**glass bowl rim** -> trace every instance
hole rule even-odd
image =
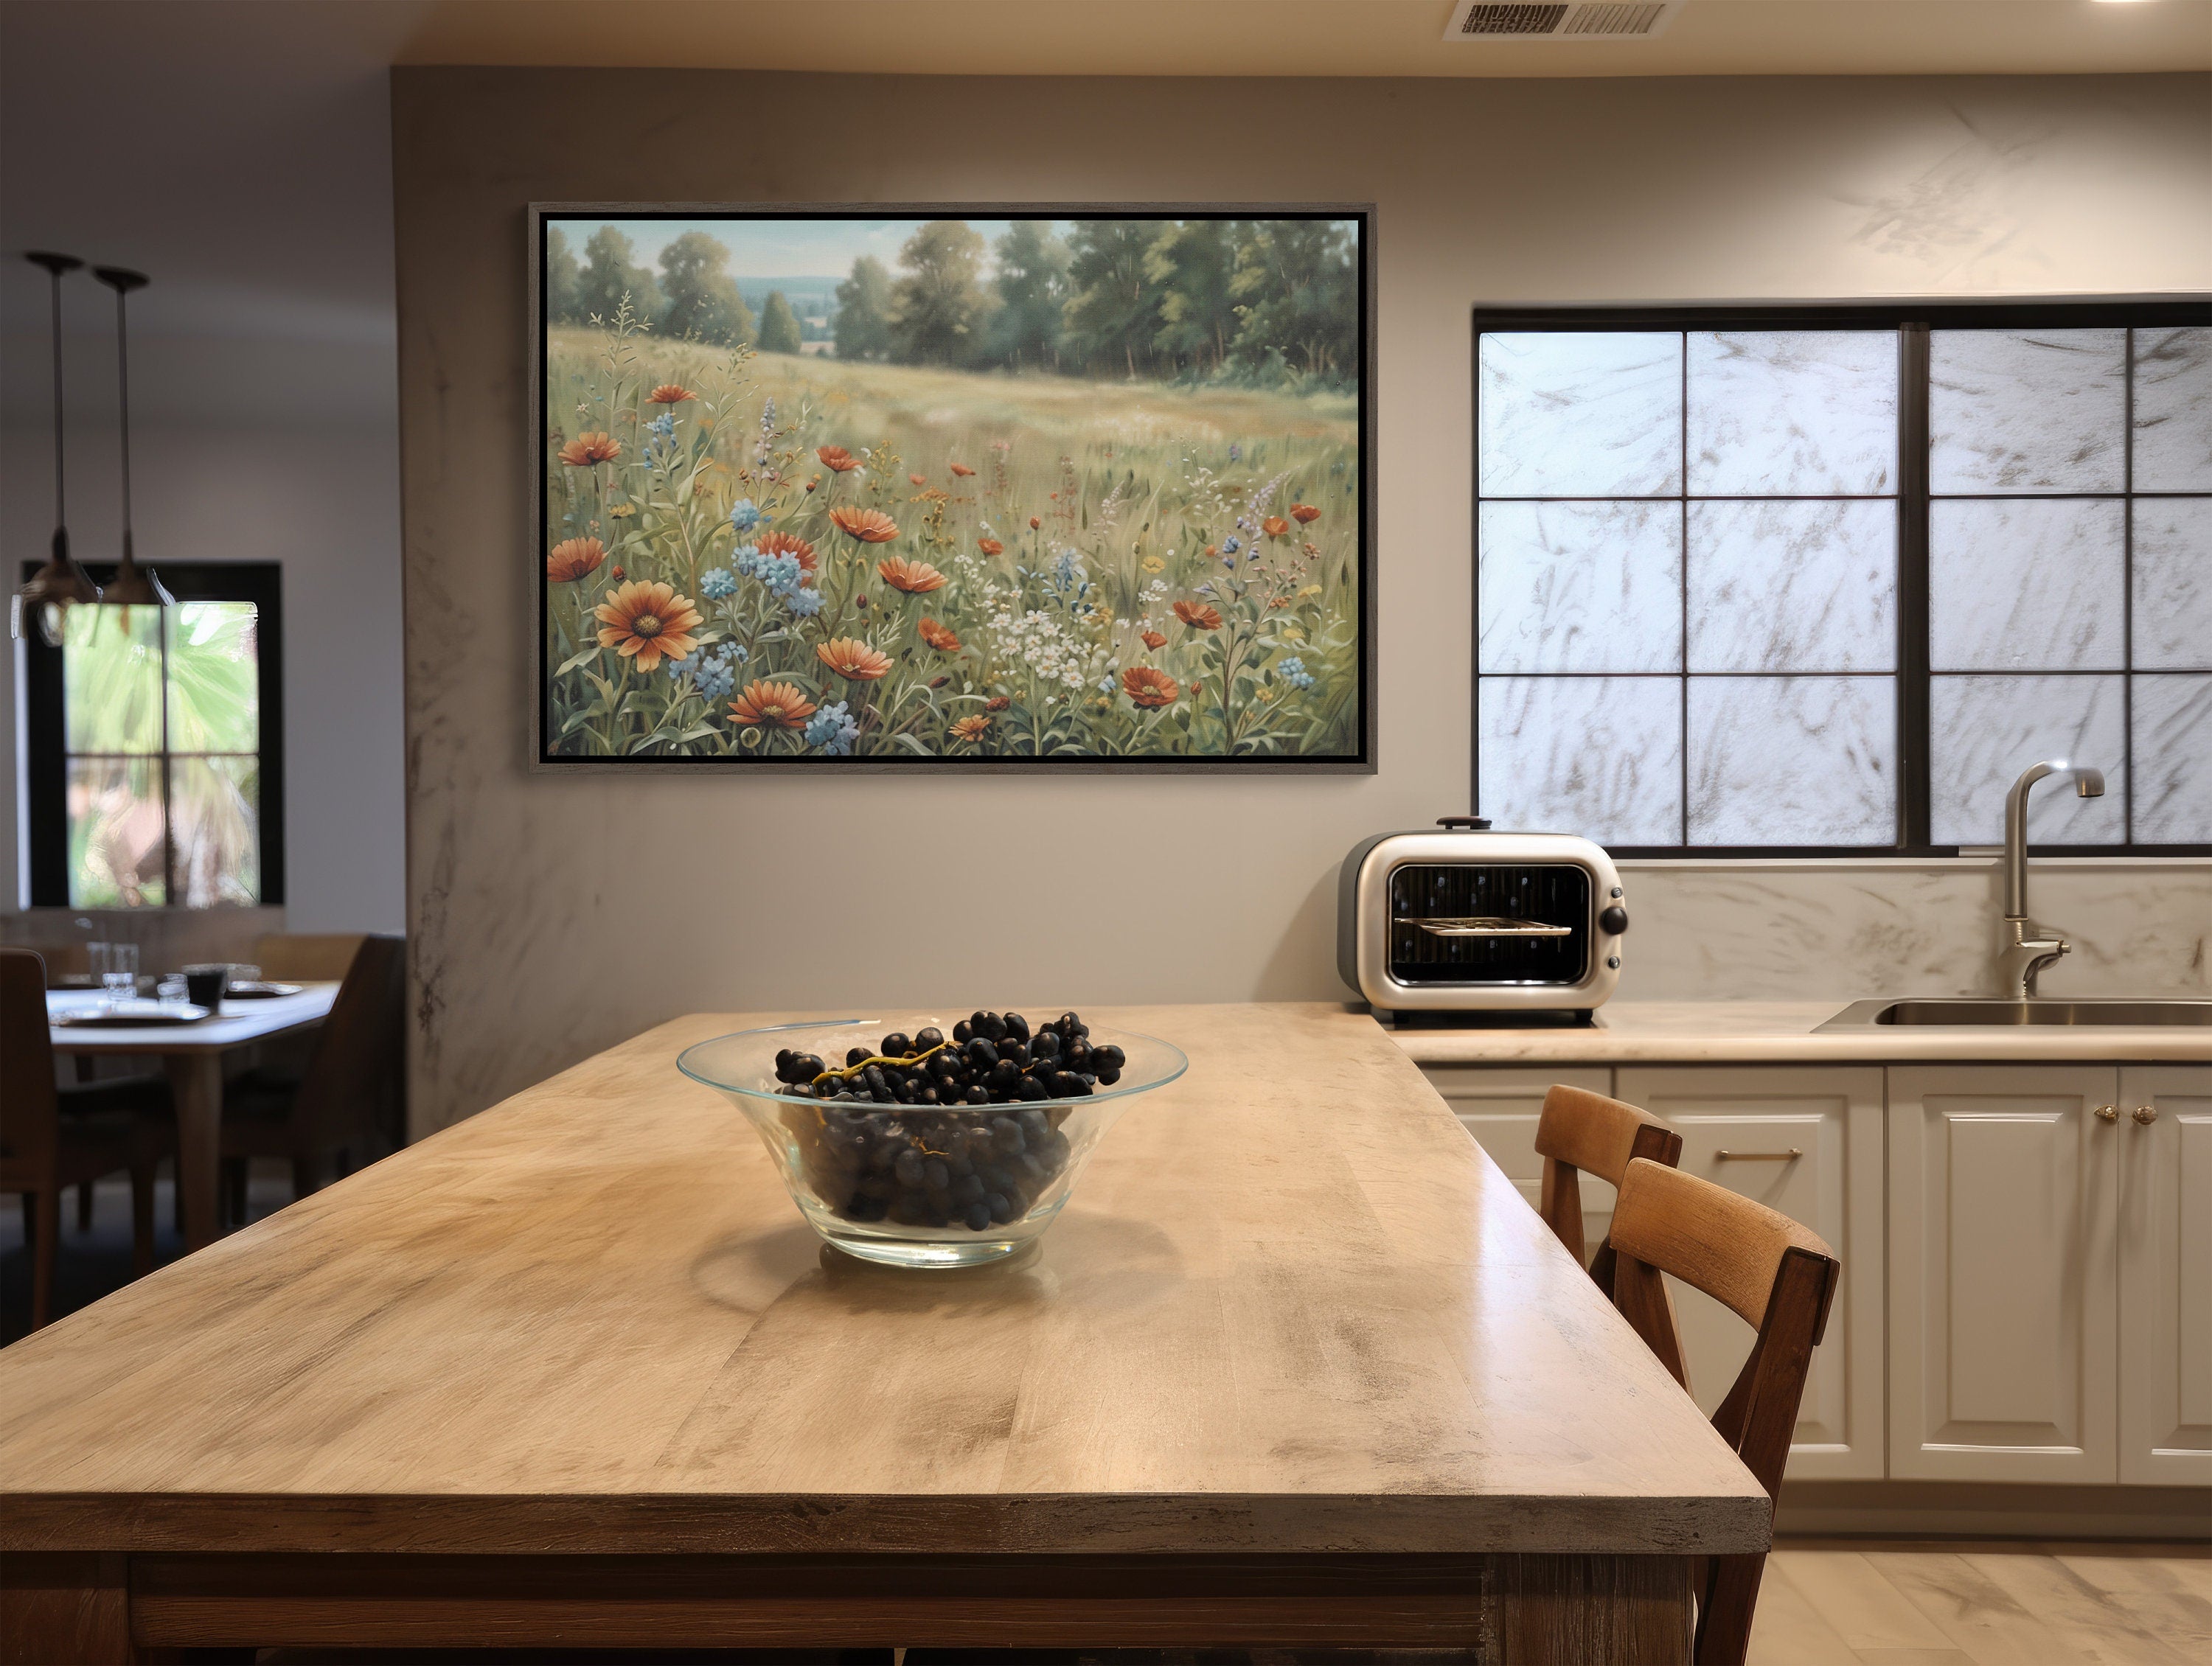
[[[1149,1033],[1108,1027],[1109,1035],[1144,1041],[1164,1049],[1173,1057],[1173,1068],[1164,1075],[1143,1081],[1099,1087],[1083,1096],[977,1105],[873,1105],[872,1109],[893,1112],[1006,1114],[1009,1111],[1055,1106],[1078,1107],[1127,1097],[1169,1085],[1188,1073],[1189,1057],[1178,1045]],[[791,1022],[727,1033],[690,1045],[677,1056],[677,1069],[688,1078],[722,1093],[781,1106],[832,1103],[820,1100],[808,1100],[760,1087],[739,1086],[704,1075],[688,1062],[695,1053],[719,1043],[750,1037],[764,1037],[793,1031],[833,1029],[890,1021],[872,1017],[852,1016]]]

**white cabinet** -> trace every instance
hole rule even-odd
[[[1889,1070],[1890,1474],[1893,1478],[2099,1482],[2116,1480],[2116,1183],[2122,1118],[2098,1114],[2118,1102],[2118,1071],[2112,1066],[1948,1065]]]
[[[2115,1134],[2118,1148],[2118,1480],[2125,1484],[2212,1484],[2212,1066],[2136,1066],[2121,1069]]]
[[[1684,1137],[1681,1169],[1771,1207],[1818,1232],[1842,1259],[1844,1269],[1823,1344],[1813,1357],[1786,1473],[1793,1479],[1879,1478],[1884,1473],[1883,1072],[1879,1067],[1649,1067],[1618,1070],[1616,1096],[1666,1118]],[[1753,1331],[1719,1303],[1671,1279],[1692,1394],[1709,1416],[1717,1409],[1756,1340]]]
[[[1534,1141],[1545,1093],[1555,1083],[1608,1095],[1613,1092],[1610,1068],[1567,1067],[1508,1068],[1426,1066],[1424,1073],[1480,1145],[1534,1208],[1540,1203],[1542,1160],[1535,1153]],[[1593,1256],[1604,1237],[1613,1205],[1613,1188],[1586,1175],[1581,1177],[1586,1251]]]

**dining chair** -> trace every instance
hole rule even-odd
[[[1553,1085],[1547,1093],[1538,1125],[1534,1148],[1543,1160],[1539,1213],[1578,1263],[1585,1263],[1600,1289],[1611,1295],[1615,1256],[1608,1239],[1592,1259],[1586,1252],[1578,1175],[1587,1172],[1617,1189],[1630,1161],[1641,1157],[1672,1167],[1677,1164],[1683,1144],[1681,1136],[1659,1118],[1626,1102],[1567,1085]]]
[[[1702,1178],[1639,1158],[1627,1164],[1608,1236],[1616,1255],[1613,1304],[1687,1391],[1682,1348],[1662,1275],[1670,1275],[1719,1301],[1757,1330],[1757,1339],[1743,1367],[1711,1421],[1773,1500],[1778,1494],[1813,1350],[1822,1338],[1841,1271],[1840,1260],[1819,1236],[1788,1216]],[[1711,1557],[1700,1569],[1695,1660],[1702,1666],[1731,1666],[1745,1660],[1765,1558],[1763,1554]]]
[[[361,933],[313,934],[272,933],[258,937],[254,955],[264,978],[276,981],[323,982],[343,979],[365,936]]]
[[[250,1069],[225,1083],[222,1144],[228,1208],[234,1221],[243,1221],[246,1165],[253,1157],[289,1159],[296,1196],[306,1196],[343,1172],[370,1160],[379,1141],[404,1142],[404,1124],[398,1118],[403,1067],[404,939],[368,935],[360,939],[329,1015],[315,1033],[298,1076],[264,1067]]]
[[[52,1318],[64,1190],[123,1170],[130,1175],[132,1201],[134,1276],[153,1270],[155,1167],[161,1157],[175,1153],[176,1134],[168,1084],[160,1076],[137,1076],[62,1086],[58,1081],[46,1000],[46,973],[41,955],[21,948],[0,948],[0,1094],[8,1110],[0,1122],[0,1190],[21,1196],[27,1236],[33,1247],[33,1328],[41,1328]]]

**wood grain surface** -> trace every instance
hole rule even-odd
[[[672,1065],[690,1042],[792,1015],[696,1015],[663,1025],[204,1250],[0,1353],[0,1551],[629,1553],[1728,1553],[1765,1548],[1771,1507],[1755,1481],[1396,1047],[1366,1016],[1319,1004],[1098,1009],[1093,1021],[1167,1036],[1192,1057],[1184,1079],[1140,1100],[1106,1139],[1042,1245],[1002,1264],[952,1274],[872,1268],[826,1249],[803,1224],[742,1115]]]

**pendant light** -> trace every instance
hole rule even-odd
[[[117,313],[122,531],[120,560],[115,574],[101,591],[99,599],[106,605],[169,607],[175,602],[152,569],[141,569],[135,561],[131,510],[131,459],[125,304],[127,294],[149,282],[145,274],[125,269],[103,266],[94,269],[95,279],[115,291]]]
[[[65,484],[63,360],[60,292],[61,277],[84,264],[75,257],[47,251],[28,251],[25,258],[47,270],[51,280],[54,415],[53,444],[56,490],[55,525],[48,562],[15,592],[10,612],[10,637],[21,639],[29,622],[51,647],[62,646],[67,610],[71,605],[100,602],[101,592],[71,555],[65,521]]]

